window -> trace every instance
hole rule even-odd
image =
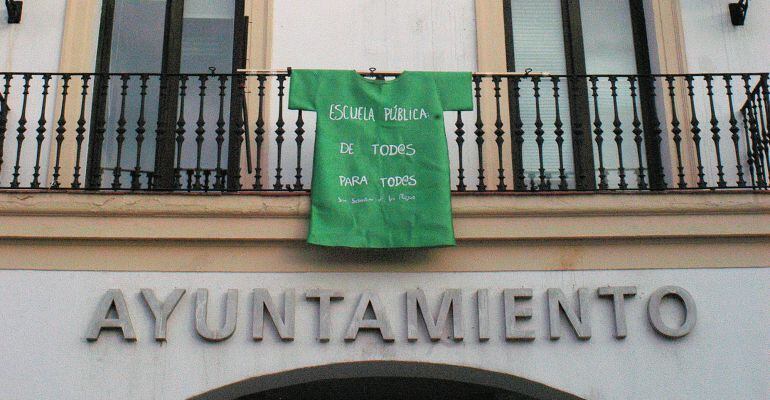
[[[244,65],[245,39],[244,0],[106,0],[103,4],[96,70],[100,75],[94,79],[94,96],[88,164],[89,183],[94,187],[147,187],[151,179],[155,187],[172,187],[189,169],[210,170],[212,182],[224,185],[229,156],[228,149],[229,135],[223,135],[222,130],[229,132],[231,124],[229,110],[240,108],[234,102],[238,96],[231,96],[232,77],[211,77],[203,80],[196,76],[184,78],[174,74],[231,74]],[[224,126],[217,126],[220,115],[224,117]],[[202,128],[197,125],[198,120],[206,121]],[[186,130],[187,135],[179,135],[179,129]],[[205,97],[198,94],[205,90]],[[216,141],[218,134],[223,141]]]
[[[509,90],[512,126],[520,122],[525,138],[520,144],[513,143],[514,173],[517,191],[525,188],[528,182],[537,182],[542,176],[564,188],[573,187],[589,189],[605,185],[617,187],[617,179],[626,174],[630,186],[639,181],[637,174],[645,171],[630,166],[648,164],[649,153],[643,153],[640,161],[635,147],[627,134],[623,136],[627,142],[620,152],[605,152],[601,157],[603,168],[594,168],[594,161],[599,159],[593,133],[597,116],[604,123],[607,143],[614,139],[613,130],[614,111],[610,75],[634,76],[650,74],[649,58],[643,5],[641,0],[542,0],[535,2],[523,0],[504,0],[508,71],[523,71],[527,69],[559,75],[578,76],[574,79],[544,77],[539,80],[521,79],[519,90]],[[617,77],[616,86],[619,118],[630,132],[634,102],[643,115],[655,112],[647,103],[649,97],[642,78]],[[599,74],[595,81],[579,76]],[[627,168],[621,169],[621,154]],[[532,95],[538,89],[540,97]],[[584,138],[577,143],[575,136]],[[633,89],[638,97],[630,95]],[[594,93],[598,94],[594,105]],[[658,151],[651,148],[645,151]]]

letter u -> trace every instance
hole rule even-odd
[[[220,342],[229,339],[234,333],[237,321],[238,290],[233,289],[228,290],[226,297],[226,307],[224,324],[219,328],[211,329],[208,323],[208,289],[199,289],[196,293],[195,320],[195,325],[196,331],[203,339],[213,342]]]

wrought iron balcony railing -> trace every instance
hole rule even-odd
[[[460,192],[639,191],[649,190],[726,189],[767,190],[770,162],[770,101],[767,72],[688,75],[611,75],[561,76],[476,74],[473,79],[474,111],[446,114],[453,187]],[[197,75],[0,73],[0,189],[108,190],[113,191],[310,191],[311,185],[315,115],[286,109],[290,75],[282,74]],[[377,80],[390,77],[373,75]]]

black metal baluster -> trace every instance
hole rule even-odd
[[[217,152],[216,159],[216,170],[214,188],[216,190],[224,190],[224,180],[222,164],[222,152],[223,144],[225,139],[224,135],[226,131],[224,127],[226,124],[224,118],[224,107],[228,77],[222,74],[219,78],[220,85],[219,100],[219,110],[216,133]]]
[[[60,176],[60,158],[62,145],[65,138],[63,133],[66,133],[66,119],[65,115],[67,100],[69,86],[69,82],[71,79],[71,75],[65,73],[62,77],[62,97],[60,115],[57,122],[56,137],[56,141],[55,164],[53,170],[51,188],[53,189],[57,189],[61,187],[59,180]]]
[[[675,77],[667,75],[666,80],[668,82],[669,96],[671,100],[672,120],[672,127],[673,139],[675,146],[677,157],[677,167],[679,180],[677,185],[681,189],[685,189],[687,188],[682,157],[682,146],[681,148],[682,139],[681,135],[682,131],[680,127],[681,123],[678,118],[676,104],[675,81]]]
[[[637,78],[633,76],[628,78],[630,89],[630,93],[632,102],[633,118],[632,126],[633,126],[634,141],[636,146],[638,163],[638,190],[645,190],[649,187],[646,182],[645,170],[643,156],[643,150],[642,146],[644,141],[643,137],[642,122],[640,122],[637,101],[637,88],[636,86]]]
[[[728,102],[730,115],[730,121],[729,119],[731,136],[734,146],[736,161],[736,167],[738,179],[737,184],[741,188],[746,187],[746,182],[744,178],[744,173],[741,161],[739,141],[740,139],[738,123],[735,112],[731,80],[732,82],[732,75],[724,75],[723,78],[725,82],[726,93],[728,98]]]
[[[558,154],[559,162],[559,190],[564,191],[569,189],[564,164],[563,150],[564,138],[563,122],[561,117],[560,106],[560,78],[557,76],[552,77],[554,102],[555,108],[555,120],[554,125],[555,129],[554,131]]]
[[[628,188],[624,166],[622,145],[623,139],[622,121],[620,120],[617,99],[617,77],[612,76],[608,78],[610,82],[611,95],[613,102],[614,119],[613,121],[615,140],[617,146],[618,160],[619,189],[624,190]]]
[[[640,81],[640,86],[644,81],[648,85],[645,92],[647,108],[646,117],[652,134],[648,139],[648,143],[647,160],[651,186],[655,190],[662,190],[666,189],[667,185],[665,181],[665,173],[661,156],[661,152],[663,140],[662,135],[661,122],[655,107],[656,101],[656,77],[652,76]]]
[[[263,190],[262,177],[262,146],[264,139],[264,135],[266,132],[264,128],[265,124],[263,113],[264,107],[265,87],[266,75],[259,75],[257,79],[259,83],[258,92],[258,117],[256,123],[255,135],[256,153],[255,179],[254,188],[256,190]]]
[[[194,190],[201,190],[202,169],[201,165],[202,161],[202,150],[204,141],[205,129],[205,125],[204,108],[208,77],[204,75],[199,76],[200,86],[200,91],[199,96],[200,100],[199,105],[199,114],[197,122],[196,135],[196,157],[195,180],[193,187]]]
[[[85,129],[86,120],[85,117],[86,103],[88,95],[89,83],[91,76],[89,75],[82,75],[82,84],[81,101],[79,118],[77,122],[76,134],[76,156],[73,174],[73,181],[71,187],[78,190],[81,186],[80,178],[82,145],[85,138],[86,127]]]
[[[455,135],[456,133],[456,140],[458,151],[458,159],[459,163],[458,172],[458,180],[457,191],[461,192],[465,192],[467,188],[465,184],[465,180],[464,171],[465,173],[463,158],[463,146],[465,141],[464,137],[465,133],[464,129],[464,124],[462,118],[462,114],[459,110],[457,113],[457,119],[455,124],[456,128]]]
[[[303,136],[305,132],[304,128],[304,123],[302,114],[302,110],[298,110],[298,118],[296,124],[296,128],[295,132],[296,136],[295,140],[297,147],[297,156],[295,181],[294,190],[299,191],[304,189],[302,182],[302,170],[301,166],[302,148],[302,144],[304,140]]]
[[[228,165],[224,172],[225,184],[223,190],[236,192],[241,190],[243,186],[241,180],[241,172],[242,150],[247,127],[243,127],[247,117],[245,116],[246,100],[246,77],[242,74],[232,76],[231,89],[230,113],[229,122],[230,123],[229,134],[230,142],[228,146]],[[247,149],[246,153],[247,163],[251,163],[248,159],[251,150]]]
[[[535,125],[536,142],[538,147],[539,169],[539,184],[538,186],[539,190],[547,190],[551,188],[546,186],[546,181],[543,150],[544,140],[544,135],[545,131],[543,130],[544,124],[541,117],[540,92],[540,77],[537,76],[532,78],[535,103],[535,110],[536,114]]]
[[[486,191],[485,177],[484,176],[485,170],[483,160],[484,131],[483,128],[484,126],[482,118],[481,105],[481,76],[474,76],[474,87],[476,103],[476,110],[477,112],[475,125],[476,129],[475,131],[478,155],[478,180],[477,189],[480,193]]]
[[[604,166],[603,153],[603,135],[602,122],[600,118],[598,102],[598,87],[597,85],[598,79],[595,75],[589,78],[592,86],[592,93],[595,117],[594,120],[594,128],[595,141],[598,147],[599,167],[599,176],[600,180],[599,187],[600,190],[606,190],[609,188],[606,170]]]
[[[498,155],[498,181],[497,190],[502,192],[506,190],[507,188],[505,181],[505,171],[503,161],[503,151],[504,137],[503,124],[501,115],[500,98],[500,86],[501,78],[498,76],[493,77],[494,91],[494,95],[496,104],[495,139]]]
[[[40,115],[38,122],[38,127],[36,130],[37,134],[36,139],[37,143],[36,150],[36,158],[33,170],[33,179],[31,183],[31,188],[40,188],[40,168],[41,170],[40,162],[42,146],[45,139],[46,125],[47,122],[45,116],[50,85],[51,75],[49,74],[43,74],[42,103]]]
[[[728,185],[724,179],[724,168],[722,160],[720,145],[720,129],[718,125],[719,122],[717,118],[714,101],[713,82],[713,75],[705,75],[704,79],[707,85],[707,95],[709,99],[711,117],[710,122],[711,126],[712,138],[715,148],[717,163],[718,187],[723,188]]]
[[[512,93],[511,105],[509,108],[512,115],[513,127],[511,134],[512,170],[515,191],[526,191],[527,185],[525,178],[525,172],[523,164],[524,124],[521,118],[520,101],[520,89],[521,77],[515,76],[509,79],[509,87]]]
[[[142,169],[141,164],[142,152],[142,148],[145,137],[146,130],[145,107],[149,76],[146,74],[140,75],[140,103],[139,116],[137,121],[136,136],[136,144],[137,144],[135,160],[135,166],[131,174],[131,190],[137,190],[141,189],[141,183]],[[148,188],[151,187],[148,181]]]
[[[209,191],[211,170],[207,169],[203,171],[203,189],[204,193]]]
[[[126,105],[126,100],[128,92],[128,84],[130,76],[126,74],[122,74],[120,78],[122,82],[121,87],[121,101],[119,118],[117,122],[116,137],[117,150],[116,157],[116,163],[113,169],[113,175],[112,190],[118,190],[122,188],[121,180],[122,170],[122,148],[125,140],[126,126],[127,122],[125,113]]]
[[[591,136],[590,106],[589,102],[588,83],[585,77],[571,75],[567,78],[569,105],[573,109],[570,113],[570,120],[573,154],[573,163],[575,170],[575,178],[576,190],[583,191],[596,190],[596,176],[593,146]]]
[[[752,125],[752,132],[754,139],[754,149],[755,165],[757,170],[761,172],[762,180],[760,181],[763,187],[767,184],[770,177],[767,172],[765,158],[766,149],[764,147],[762,139],[762,135],[758,110],[758,100],[756,97],[752,97],[751,102],[751,107],[750,109]]]
[[[763,158],[758,147],[759,137],[756,115],[756,107],[753,94],[750,75],[744,74],[742,78],[744,82],[744,86],[746,95],[749,100],[749,106],[746,111],[748,114],[748,122],[750,135],[751,139],[747,143],[751,150],[750,159],[753,164],[754,171],[756,175],[756,187],[765,188],[767,183],[765,179],[764,166]]]
[[[742,117],[743,123],[743,127],[744,137],[746,141],[747,162],[749,170],[749,174],[751,179],[751,184],[752,188],[756,188],[757,186],[755,178],[754,166],[754,162],[752,148],[752,142],[749,136],[749,116],[746,108],[742,108],[740,112]]]
[[[187,176],[186,184],[185,188],[187,192],[191,192],[192,191],[193,183],[193,179],[195,172],[194,170],[189,169],[185,171]]]
[[[98,115],[93,137],[92,152],[99,154],[100,158],[92,159],[94,154],[90,154],[88,162],[93,164],[90,168],[88,176],[89,181],[88,185],[90,189],[101,189],[102,174],[103,170],[100,165],[101,161],[102,148],[105,135],[107,122],[106,117],[106,110],[102,110]],[[108,103],[108,93],[111,76],[107,74],[98,76],[99,80],[96,85],[97,89],[94,94],[99,96],[104,108]]]
[[[175,176],[174,185],[175,189],[182,189],[181,177],[182,178],[181,172],[182,150],[185,138],[184,137],[186,132],[185,125],[186,127],[185,112],[185,108],[187,85],[189,78],[189,76],[184,75],[180,77],[180,91],[179,114],[176,131],[176,155]]]
[[[768,173],[770,173],[770,136],[767,129],[766,110],[765,103],[760,95],[760,91],[758,87],[757,92],[757,101],[756,101],[758,113],[759,130],[763,147],[763,151],[765,156],[764,162],[768,169]],[[767,78],[761,77],[759,85],[762,85],[762,81]]]
[[[692,129],[691,130],[696,149],[698,176],[698,188],[706,188],[707,186],[705,179],[704,167],[702,161],[701,146],[700,148],[701,138],[700,136],[701,130],[699,126],[700,122],[697,118],[697,112],[694,98],[695,96],[694,91],[693,78],[692,74],[685,77],[688,85],[688,93],[691,111],[692,115],[691,124]]]
[[[27,121],[26,114],[27,103],[30,85],[30,81],[33,77],[29,74],[25,74],[23,78],[24,82],[22,95],[23,95],[21,114],[18,124],[17,133],[17,141],[16,160],[14,168],[13,177],[11,184],[11,188],[19,188],[20,186],[19,178],[20,174],[20,157],[21,155],[23,142],[25,138],[26,126]]]
[[[758,98],[756,97],[752,97],[750,110],[751,114],[752,128],[754,138],[754,149],[755,165],[762,175],[762,183],[767,184],[770,177],[767,173],[767,165],[765,161],[765,155],[766,151],[764,147],[762,139],[760,122],[758,110]]]
[[[764,105],[765,112],[762,114],[763,122],[762,126],[765,132],[764,137],[768,165],[770,168],[770,149],[767,148],[770,147],[770,82],[770,74],[763,74],[760,78],[760,84],[762,87],[762,99],[760,100]]]
[[[283,117],[283,106],[286,75],[278,75],[279,91],[278,95],[279,99],[279,103],[278,118],[276,124],[276,144],[277,150],[276,181],[273,187],[276,190],[283,190],[282,177],[282,146],[284,139],[285,130],[283,128],[285,124]]]
[[[5,74],[4,77],[5,82],[4,87],[2,98],[2,102],[0,102],[0,172],[2,172],[3,158],[5,136],[7,129],[9,106],[8,107],[10,88],[10,82],[13,78],[13,76],[9,74]]]

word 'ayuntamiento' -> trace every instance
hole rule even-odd
[[[526,288],[501,290],[502,301],[490,301],[490,289],[476,290],[472,320],[464,320],[468,312],[461,289],[449,289],[442,293],[437,315],[433,314],[425,293],[419,289],[406,291],[406,307],[398,313],[406,319],[406,341],[419,341],[423,325],[431,342],[446,339],[462,342],[466,336],[466,325],[469,321],[477,341],[487,341],[494,337],[502,337],[510,341],[533,341],[538,335],[531,327],[533,290]],[[610,300],[614,314],[614,336],[620,340],[628,335],[625,310],[627,299],[636,296],[637,288],[633,286],[606,286],[593,291],[583,288],[577,290],[577,304],[571,304],[561,289],[547,289],[545,297],[550,339],[557,340],[561,337],[562,316],[566,318],[577,338],[588,341],[592,335],[590,311],[591,297]],[[681,287],[665,286],[651,293],[647,305],[650,326],[660,335],[671,338],[680,338],[689,334],[696,324],[697,316],[695,303],[691,295]],[[283,341],[293,341],[296,333],[296,289],[285,290],[281,311],[267,289],[254,289],[252,293],[251,322],[251,335],[254,340],[263,340],[266,315],[270,318],[277,334]],[[397,340],[391,322],[392,314],[375,291],[364,291],[358,295],[354,311],[342,334],[344,341],[355,341],[360,331],[375,331],[386,343]],[[138,340],[122,290],[112,289],[105,293],[95,311],[86,333],[86,339],[96,342],[103,330],[118,330],[126,341]],[[195,292],[193,312],[196,334],[207,341],[220,342],[229,339],[235,332],[237,324],[239,291],[232,289],[226,292],[224,316],[210,319],[225,322],[213,328],[209,322],[208,289],[199,289]],[[304,292],[304,301],[318,303],[313,320],[317,321],[316,338],[319,342],[331,341],[336,327],[332,326],[333,314],[341,311],[341,303],[351,296],[339,290],[310,289]],[[164,300],[159,300],[152,289],[141,289],[141,295],[154,320],[154,335],[156,341],[165,341],[167,337],[168,321],[186,291],[182,289],[173,290]],[[660,304],[666,296],[681,302],[684,312],[681,324],[673,326],[663,318]],[[490,317],[490,304],[501,304],[503,321],[493,321]],[[494,335],[492,326],[501,326],[501,335]]]

